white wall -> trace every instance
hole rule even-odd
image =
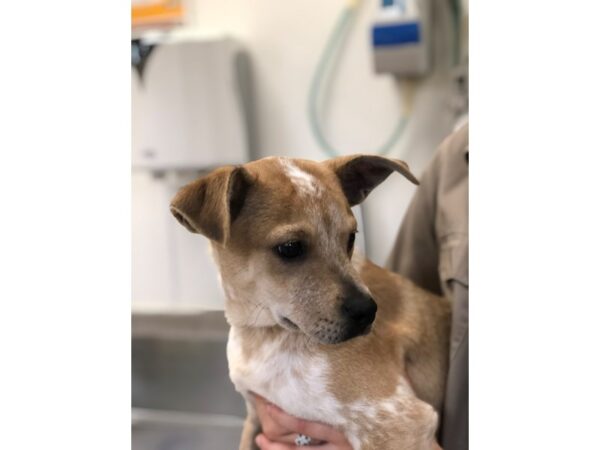
[[[240,39],[250,53],[254,76],[256,122],[258,129],[258,157],[277,155],[315,159],[326,159],[311,135],[307,118],[307,94],[312,74],[325,42],[344,3],[337,0],[188,0],[189,24],[208,32],[224,32]],[[371,152],[385,141],[398,120],[401,110],[401,91],[390,76],[377,76],[372,72],[369,38],[369,27],[375,15],[378,1],[364,0],[332,86],[330,101],[325,111],[325,131],[331,142],[345,153]],[[407,160],[416,175],[420,174],[434,149],[452,128],[453,116],[450,106],[448,72],[452,33],[447,0],[434,0],[435,60],[438,70],[418,87],[412,119],[402,139],[390,155]],[[398,175],[393,175],[365,202],[366,237],[369,257],[381,265],[388,255],[403,214],[414,190],[411,184]]]

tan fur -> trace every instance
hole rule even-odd
[[[422,448],[435,430],[435,415],[429,404],[439,411],[442,403],[447,360],[450,309],[447,301],[422,290],[409,281],[347,252],[347,241],[357,225],[349,206],[361,201],[394,170],[414,180],[405,163],[380,157],[358,155],[317,163],[311,161],[270,158],[249,163],[239,168],[224,168],[183,188],[173,202],[172,211],[185,227],[210,237],[226,295],[226,315],[242,351],[237,357],[246,362],[241,373],[264,356],[268,343],[276,343],[278,352],[298,359],[320,357],[329,370],[325,387],[344,418],[342,429],[350,436],[361,436],[354,446],[363,449]],[[347,340],[348,320],[340,311],[349,285],[361,295],[371,295],[379,307],[370,333]],[[302,240],[306,245],[306,258],[299,262],[282,262],[273,249],[278,245],[289,240]],[[275,378],[262,380],[253,389],[264,395],[275,392],[287,381]],[[251,404],[242,447],[248,448],[256,421]],[[293,368],[289,373],[294,380],[302,377],[301,369]],[[250,402],[248,392],[242,392]]]

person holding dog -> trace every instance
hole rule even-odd
[[[440,415],[439,443],[444,450],[468,450],[468,124],[465,124],[442,143],[421,179],[421,184],[414,196],[405,216],[387,265],[389,269],[409,278],[421,287],[440,295],[444,295],[452,300],[452,320],[450,358],[444,407]],[[276,406],[257,396],[257,411],[262,427],[262,433],[257,436],[256,443],[262,450],[291,450],[301,447],[325,450],[352,450],[351,445],[340,431],[325,424],[310,422],[290,416]]]

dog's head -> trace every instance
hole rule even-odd
[[[362,202],[370,192],[395,170],[416,184],[416,180],[404,162],[377,156],[356,155],[337,158],[320,163],[303,160],[270,157],[240,166],[223,167],[183,187],[172,201],[171,212],[190,231],[202,234],[210,239],[226,295],[226,313],[231,323],[241,326],[281,326],[289,330],[302,332],[324,343],[337,343],[368,332],[375,317],[377,306],[360,277],[356,265],[352,262],[357,223],[350,208]]]

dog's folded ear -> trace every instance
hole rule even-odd
[[[223,243],[228,239],[231,224],[241,212],[248,191],[252,183],[252,176],[241,166],[227,166],[215,170],[209,174],[196,180],[181,188],[172,201],[170,207],[171,212],[179,222],[191,232],[202,234],[212,240]]]
[[[339,179],[343,191],[350,205],[354,206],[360,203],[368,196],[371,191],[381,183],[394,171],[399,172],[414,184],[419,184],[418,180],[410,171],[409,167],[404,161],[373,155],[351,155],[332,159],[325,162],[335,173]]]

